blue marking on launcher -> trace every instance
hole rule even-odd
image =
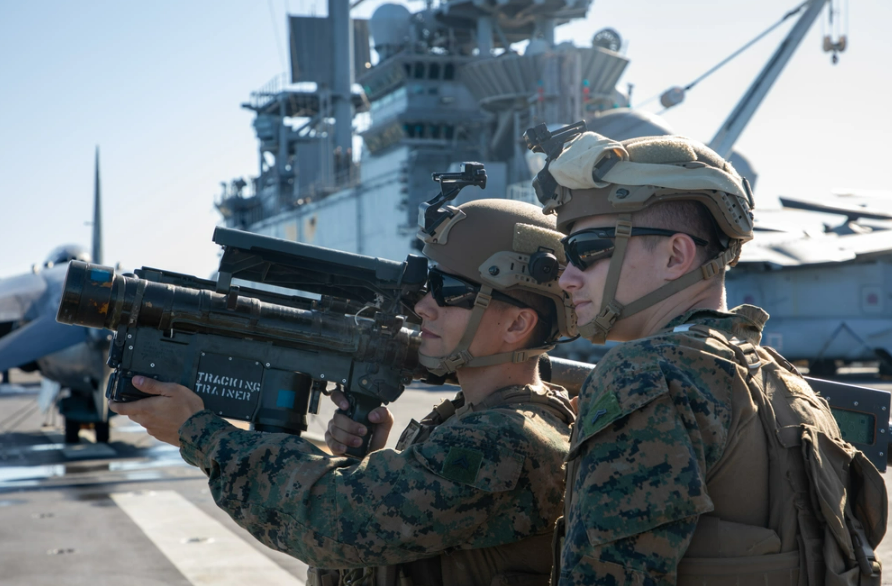
[[[277,395],[276,404],[277,407],[289,409],[293,409],[295,404],[296,399],[296,395],[295,391],[289,390],[279,390]]]
[[[112,280],[112,274],[108,271],[96,269],[91,269],[90,273],[90,277],[91,281],[98,282],[108,282]]]

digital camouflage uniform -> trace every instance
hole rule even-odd
[[[561,511],[564,489],[563,461],[567,453],[572,415],[567,397],[560,387],[508,388],[496,393],[524,391],[533,399],[508,404],[461,407],[443,423],[430,430],[427,438],[403,450],[381,449],[361,459],[329,456],[301,437],[239,430],[206,410],[193,415],[180,429],[181,452],[185,460],[207,473],[211,492],[218,506],[262,543],[320,568],[357,568],[401,564],[440,555],[441,573],[428,584],[491,584],[498,573],[540,577],[538,581],[518,583],[545,584],[553,561],[548,546],[555,521]],[[537,555],[511,555],[510,544],[533,542]],[[407,564],[407,574],[412,576],[412,564]]]
[[[750,305],[729,311],[693,310],[675,319],[655,335],[616,346],[603,358],[580,392],[578,421],[572,437],[568,481],[567,524],[560,565],[560,584],[745,584],[821,584],[835,576],[839,584],[859,584],[857,534],[865,545],[876,545],[885,531],[886,497],[881,478],[861,454],[843,441],[827,406],[777,353],[758,347],[767,313]],[[763,375],[766,401],[759,398],[747,384],[748,372]],[[861,577],[861,584],[879,584],[879,565],[873,565],[871,578]],[[833,534],[835,517],[846,522]],[[744,360],[741,348],[747,348],[752,359]],[[772,443],[775,433],[786,445]]]
[[[561,562],[561,584],[658,583],[673,582],[675,570],[695,531],[698,516],[716,508],[707,488],[707,477],[727,449],[731,424],[731,393],[745,387],[738,381],[733,353],[723,348],[706,345],[685,333],[670,330],[666,333],[618,345],[605,356],[585,384],[579,396],[579,417],[570,446],[575,477],[572,502],[568,502],[568,523]],[[666,328],[688,323],[697,323],[759,341],[762,324],[747,317],[755,308],[727,313],[695,310],[672,321]],[[753,487],[753,503],[767,503],[767,482]],[[752,467],[767,469],[767,452],[762,450],[763,460]]]

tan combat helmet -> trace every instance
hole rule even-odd
[[[477,367],[509,362],[522,362],[533,358],[553,348],[552,344],[484,357],[474,357],[468,351],[484,312],[495,291],[507,295],[522,291],[542,296],[555,305],[557,321],[548,341],[575,332],[575,318],[570,301],[558,285],[559,269],[565,262],[560,239],[563,235],[555,230],[555,218],[543,216],[540,207],[513,200],[487,199],[470,202],[457,207],[445,206],[440,210],[441,222],[425,222],[424,213],[420,214],[418,237],[424,242],[423,254],[452,274],[481,285],[476,297],[468,326],[456,349],[447,357],[419,356],[420,362],[435,374],[441,375],[468,366]]]
[[[615,322],[639,312],[700,281],[714,277],[727,265],[735,265],[739,259],[742,244],[753,238],[753,195],[747,180],[741,177],[731,165],[702,143],[679,136],[643,137],[617,142],[589,131],[575,138],[548,167],[559,186],[547,201],[543,201],[546,214],[557,212],[557,229],[568,234],[574,223],[585,217],[606,214],[619,214],[614,251],[610,262],[600,313],[594,320],[580,329],[582,335],[597,343],[602,343]],[[708,209],[720,232],[723,251],[697,269],[624,306],[614,298],[631,229],[631,214],[656,203],[681,200],[698,201]]]

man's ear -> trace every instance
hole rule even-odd
[[[692,238],[685,234],[677,233],[667,239],[665,245],[668,256],[665,267],[666,273],[666,278],[671,281],[679,278],[699,266],[697,247]]]
[[[513,319],[504,333],[504,340],[506,343],[513,344],[524,341],[533,331],[538,323],[539,317],[535,310],[528,308],[513,308],[511,312]]]

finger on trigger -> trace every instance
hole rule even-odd
[[[331,392],[331,399],[340,409],[345,411],[349,409],[349,402],[345,394],[336,390]]]
[[[387,421],[388,417],[388,411],[386,407],[381,406],[374,409],[369,413],[369,420],[374,423],[378,423]]]

